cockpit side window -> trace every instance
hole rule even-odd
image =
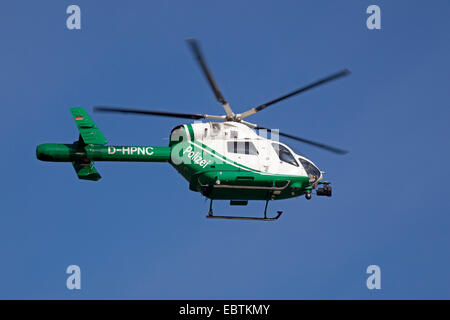
[[[311,181],[315,182],[316,181],[320,178],[321,174],[320,170],[314,165],[310,162],[304,159],[300,158],[298,159],[304,168],[309,177]]]
[[[298,167],[298,164],[295,159],[291,152],[285,147],[283,145],[276,143],[272,143],[272,146],[279,157],[281,161],[286,162],[290,164]]]
[[[227,145],[228,152],[233,153],[251,155],[258,155],[258,152],[256,148],[252,142],[248,141],[229,141],[228,140]]]

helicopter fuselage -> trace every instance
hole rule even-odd
[[[275,140],[271,140],[257,134],[251,129],[244,125],[237,122],[207,122],[181,125],[173,129],[170,138],[171,155],[169,161],[188,182],[191,190],[198,192],[211,199],[234,200],[274,200],[295,197],[311,192],[317,185],[322,177],[321,171],[309,160],[302,156],[296,154],[286,145]]]

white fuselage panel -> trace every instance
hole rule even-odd
[[[196,123],[192,124],[195,140],[199,141],[223,156],[244,166],[255,170],[272,174],[307,176],[306,171],[298,160],[299,156],[297,155],[286,145],[277,141],[267,139],[259,136],[251,129],[245,125],[237,122],[208,122],[206,123]],[[295,160],[295,164],[282,161],[273,145],[278,143],[283,147],[287,149]],[[240,146],[245,146],[245,151],[239,150]],[[242,152],[236,152],[236,145],[238,150]],[[255,153],[253,147],[258,151]],[[253,145],[249,147],[249,142]]]

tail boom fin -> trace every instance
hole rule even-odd
[[[74,120],[80,133],[80,135],[85,144],[104,145],[108,142],[104,136],[90,116],[83,108],[71,108],[70,110]]]

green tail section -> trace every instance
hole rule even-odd
[[[82,108],[71,108],[70,110],[74,119],[81,136],[85,144],[103,145],[107,143],[107,140],[94,122],[86,111]]]
[[[107,140],[97,126],[88,113],[82,108],[71,108],[70,110],[78,129],[80,134],[80,138],[78,143],[80,150],[84,151],[84,145],[105,145],[107,142]],[[83,161],[73,161],[72,163],[75,170],[79,179],[97,181],[102,178],[101,177],[91,160],[87,159]]]
[[[51,143],[38,145],[36,149],[36,156],[39,160],[55,162],[71,162],[76,172],[79,179],[96,181],[102,178],[94,166],[93,161],[122,161],[145,162],[168,162],[170,159],[171,151],[171,147],[135,146],[104,146],[107,142],[107,140],[86,111],[82,108],[71,108],[70,110],[75,121],[80,134],[79,140],[71,144],[55,144]]]
[[[77,174],[79,179],[86,180],[97,181],[102,178],[90,160],[88,163],[82,163],[78,161],[74,161],[72,164]]]

